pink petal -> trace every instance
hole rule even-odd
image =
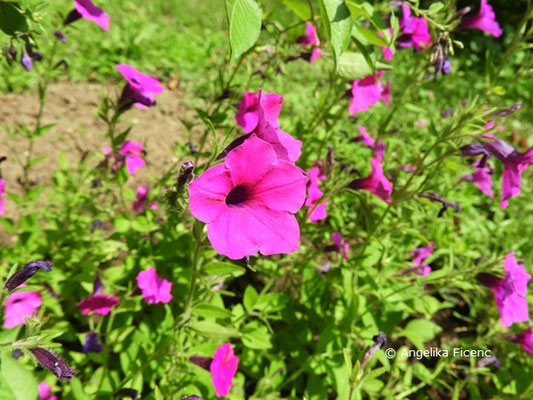
[[[219,164],[207,170],[195,180],[190,183],[189,188],[189,206],[193,216],[203,222],[210,223],[220,214],[226,211],[227,207],[225,203],[226,196],[231,190],[233,186],[231,179],[230,171],[226,168],[224,164]]]
[[[104,13],[102,9],[94,5],[91,0],[74,0],[74,5],[76,9],[82,17],[93,22],[100,26],[104,31],[108,31],[109,27],[109,14]]]

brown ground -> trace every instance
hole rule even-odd
[[[94,84],[54,83],[48,89],[47,102],[43,116],[43,124],[55,123],[56,125],[43,137],[36,139],[34,157],[44,156],[48,157],[31,171],[31,179],[42,183],[49,180],[53,171],[56,167],[58,154],[63,150],[71,159],[80,158],[80,150],[100,151],[107,143],[105,136],[105,125],[96,115],[101,99],[107,94],[114,96],[114,88]],[[148,153],[147,166],[140,174],[136,175],[136,181],[146,182],[150,174],[158,176],[177,160],[172,152],[175,142],[187,143],[187,132],[179,118],[185,116],[188,112],[182,102],[183,94],[179,89],[167,90],[157,97],[157,107],[141,110],[134,107],[121,118],[124,126],[133,125],[129,139],[143,142]],[[38,109],[38,101],[35,92],[28,92],[21,94],[0,96],[0,156],[6,155],[9,159],[1,165],[1,172],[6,181],[6,190],[13,192],[21,191],[17,180],[22,174],[22,170],[16,159],[16,155],[23,159],[27,151],[28,141],[22,138],[9,138],[7,131],[18,124],[27,124],[32,128],[35,124],[35,115]],[[6,215],[12,217],[16,214],[15,206],[7,200]]]

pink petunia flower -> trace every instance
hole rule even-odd
[[[393,186],[391,182],[384,175],[381,163],[382,161],[377,158],[371,158],[372,171],[368,177],[357,179],[348,184],[349,188],[356,190],[360,189],[369,191],[389,204],[391,202],[389,198],[392,192]]]
[[[39,400],[57,400],[57,396],[51,394],[52,387],[47,384],[47,383],[43,381],[39,383],[38,388],[39,396]]]
[[[432,270],[430,266],[424,263],[424,260],[432,254],[434,250],[433,245],[433,241],[431,241],[427,246],[419,247],[411,251],[413,258],[413,263],[415,266],[414,268],[409,270],[417,274],[422,276],[426,276],[430,274]]]
[[[278,119],[280,114],[283,100],[283,97],[275,93],[260,93],[256,93],[245,91],[242,99],[239,105],[238,113],[235,117],[236,122],[242,127],[245,133],[252,133],[257,127],[259,120],[259,112],[260,101],[263,111],[265,120],[275,128],[279,127]]]
[[[427,23],[423,17],[415,17],[411,16],[411,8],[406,4],[402,3],[402,17],[400,20],[400,29],[402,34],[398,39],[398,47],[403,48],[416,47],[414,48],[421,51],[429,48],[432,44],[432,42]]]
[[[470,182],[474,182],[479,189],[493,199],[494,195],[492,188],[492,182],[491,173],[490,169],[484,167],[480,168],[476,168],[474,173],[465,175],[460,179],[463,181]]]
[[[307,179],[302,170],[289,162],[277,158],[273,146],[252,134],[244,143],[230,152],[223,163],[210,168],[192,182],[189,187],[189,204],[191,212],[196,218],[208,224],[208,238],[216,251],[233,259],[239,259],[249,255],[255,255],[258,251],[264,255],[283,253],[292,253],[298,249],[300,233],[298,224],[294,215],[304,204]]]
[[[496,16],[491,6],[487,0],[481,0],[479,13],[475,16],[467,17],[461,22],[461,27],[468,29],[478,29],[487,33],[495,37],[500,37],[503,32],[501,28],[496,20]]]
[[[138,213],[144,212],[146,203],[148,199],[149,190],[147,187],[140,185],[137,190],[136,197],[136,201],[133,202],[133,210]],[[150,203],[148,207],[149,208],[154,210],[158,208],[159,206],[158,202],[154,201],[155,202]]]
[[[353,81],[352,88],[352,97],[349,106],[349,111],[351,115],[359,112],[368,110],[372,106],[376,104],[381,100],[388,104],[390,103],[390,83],[386,83],[385,87],[379,78],[384,74],[384,71],[379,71],[375,74],[358,80]]]
[[[518,342],[526,352],[533,355],[533,326],[530,326],[530,327],[521,333],[518,338]]]
[[[342,253],[344,259],[347,260],[349,259],[348,254],[349,249],[349,245],[347,241],[343,239],[341,234],[339,233],[341,232],[333,232],[331,236],[334,243],[335,248],[337,252]]]
[[[361,125],[358,125],[357,128],[359,131],[361,135],[355,138],[354,141],[364,143],[367,147],[372,148],[374,148],[375,144],[375,142],[373,138],[369,135],[365,127]]]
[[[139,71],[130,65],[126,64],[119,64],[115,67],[123,76],[128,81],[122,93],[120,101],[127,106],[129,104],[134,103],[137,108],[144,108],[154,106],[156,102],[153,96],[161,93],[165,89],[160,84],[157,78],[143,73]]]
[[[143,149],[143,143],[136,141],[125,141],[121,147],[120,154],[125,160],[127,172],[131,175],[135,174],[138,170],[146,165],[146,163],[142,157],[141,157]]]
[[[82,300],[77,304],[81,311],[82,315],[86,315],[93,311],[95,314],[104,315],[108,315],[112,308],[119,304],[119,299],[116,297],[102,293],[93,293],[92,295]]]
[[[504,266],[505,273],[503,278],[498,278],[491,274],[485,273],[481,273],[475,276],[481,283],[488,287],[493,291],[495,299],[501,318],[501,322],[505,327],[509,327],[515,322],[525,322],[530,320],[528,312],[527,291],[527,285],[531,277],[526,271],[524,267],[518,264],[515,259],[513,252],[510,252],[505,259]]]
[[[237,371],[239,358],[234,353],[230,343],[224,343],[217,348],[214,354],[213,359],[210,365],[210,369],[212,377],[213,386],[214,386],[217,397],[222,397],[226,396],[230,393],[233,383],[233,379]]]
[[[312,52],[309,59],[309,62],[312,62],[318,58],[323,54],[322,50],[318,47],[319,45],[318,37],[315,26],[311,22],[307,21],[306,24],[306,35],[302,36],[297,39],[297,42],[301,44],[303,50],[307,49],[308,47],[312,47]]]
[[[25,323],[25,317],[34,317],[38,314],[40,306],[42,305],[42,297],[38,291],[22,291],[20,292],[16,292],[10,295],[5,302],[4,317],[4,324],[5,328],[10,329],[14,327]]]
[[[74,0],[74,5],[77,12],[83,18],[91,21],[95,23],[99,26],[105,31],[108,31],[109,27],[109,15],[105,13],[102,9],[94,5],[91,0]]]
[[[317,205],[318,201],[322,198],[323,194],[320,188],[319,181],[325,181],[326,177],[319,166],[314,166],[307,173],[309,178],[307,190],[308,190],[308,195],[304,205],[308,207],[309,213],[308,217],[310,222],[315,223],[326,218],[327,214],[326,208],[328,201],[327,199]]]
[[[143,297],[147,303],[155,304],[156,303],[169,303],[173,297],[170,292],[172,288],[172,283],[158,276],[154,268],[152,266],[146,270],[139,272],[136,278],[139,289],[141,289]]]
[[[394,53],[393,54],[393,49],[387,46],[381,46],[380,49],[382,53],[385,60],[388,61],[392,60]],[[382,32],[378,31],[377,34],[380,38],[384,38],[384,36]],[[393,35],[393,32],[391,28],[388,29],[388,30],[391,36]]]
[[[5,189],[5,179],[1,179],[0,177],[0,215],[3,215],[5,211],[5,206],[4,197],[6,192]]]

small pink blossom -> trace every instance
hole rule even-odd
[[[38,291],[20,291],[12,294],[8,297],[5,303],[4,316],[4,324],[5,328],[10,329],[14,327],[25,323],[25,317],[34,317],[38,314],[40,306],[42,305],[42,297]]]
[[[428,48],[432,45],[432,42],[427,23],[423,17],[412,17],[410,7],[406,4],[402,3],[402,17],[400,20],[400,29],[402,33],[398,40],[398,47],[403,48],[415,47],[418,50],[424,50]]]
[[[57,396],[51,394],[52,388],[52,387],[47,384],[47,383],[43,381],[39,383],[38,388],[39,396],[39,400],[57,400]]]
[[[361,135],[355,138],[355,141],[364,143],[367,147],[372,148],[374,148],[375,144],[375,142],[373,138],[369,135],[365,127],[361,125],[358,125],[357,128],[359,131]]]
[[[141,289],[143,297],[147,303],[155,304],[156,303],[169,303],[173,297],[171,294],[172,283],[158,276],[154,268],[151,267],[146,270],[139,272],[136,278],[139,289]]]
[[[475,169],[474,173],[468,174],[461,178],[462,181],[470,182],[474,182],[478,188],[480,190],[487,195],[493,199],[494,195],[492,188],[492,182],[491,173],[490,169],[483,167]]]
[[[371,158],[372,171],[368,177],[357,179],[348,184],[349,188],[356,190],[360,189],[369,191],[389,204],[391,202],[389,198],[392,192],[393,186],[391,182],[385,177],[381,163],[382,161],[377,158]]]
[[[431,241],[427,246],[419,247],[411,251],[412,257],[413,255],[413,260],[414,268],[410,269],[409,271],[413,272],[418,275],[425,276],[429,275],[432,270],[430,266],[424,263],[424,260],[432,254],[434,250],[433,245],[433,241]]]
[[[372,106],[376,104],[381,100],[388,104],[390,103],[390,84],[388,81],[385,87],[379,78],[384,74],[384,71],[378,71],[375,75],[371,75],[361,79],[353,81],[352,86],[352,97],[349,106],[349,111],[351,115],[359,112],[368,110]]]
[[[530,327],[521,333],[518,338],[518,342],[522,347],[525,351],[532,355],[533,355],[533,326],[530,326]]]
[[[116,297],[102,293],[95,293],[90,296],[82,300],[77,304],[81,311],[82,315],[86,315],[93,311],[95,314],[104,315],[108,315],[112,308],[119,304],[119,299]]]
[[[272,145],[252,134],[244,143],[230,152],[222,163],[208,169],[189,185],[189,204],[191,212],[196,218],[208,224],[208,238],[215,250],[232,259],[239,259],[249,255],[255,255],[258,251],[264,255],[283,253],[292,253],[298,249],[300,233],[298,224],[294,215],[304,204],[307,179],[302,170],[291,163],[278,158]]]
[[[478,29],[487,33],[495,37],[500,37],[503,32],[501,28],[496,20],[496,16],[491,6],[487,0],[481,0],[479,13],[475,16],[469,17],[464,18],[460,26],[467,29]]]
[[[348,256],[349,246],[348,242],[342,238],[342,235],[338,232],[333,232],[331,236],[334,243],[335,248],[337,252],[342,253],[343,258],[348,261],[349,257]]]
[[[226,397],[230,392],[233,384],[233,380],[238,368],[238,357],[234,354],[233,349],[230,343],[224,343],[217,348],[213,356],[213,359],[210,365],[210,369],[212,377],[213,384],[217,397]]]
[[[317,205],[318,201],[322,198],[323,194],[320,188],[320,181],[325,181],[326,177],[319,166],[313,166],[308,172],[309,181],[307,189],[308,191],[308,195],[304,205],[308,207],[309,213],[309,221],[315,223],[326,218],[327,214],[326,208],[328,201],[327,199],[322,201],[321,203]]]
[[[146,163],[142,157],[143,145],[141,142],[135,141],[125,141],[122,145],[121,149],[120,154],[125,160],[127,172],[131,175],[135,174],[139,169],[145,167]]]
[[[164,89],[160,84],[158,78],[142,73],[132,66],[127,64],[119,64],[115,67],[123,76],[128,81],[121,95],[121,103],[125,104],[133,102],[137,108],[144,108],[154,106],[156,103],[154,96],[161,93]]]
[[[312,52],[308,62],[312,62],[318,58],[323,54],[322,50],[318,47],[319,45],[318,37],[315,26],[311,22],[307,21],[306,24],[306,35],[298,38],[297,42],[301,44],[303,50],[307,49],[308,47],[312,47]]]
[[[94,5],[91,0],[74,0],[74,4],[75,8],[80,15],[85,19],[89,20],[95,23],[99,26],[105,31],[108,31],[109,27],[109,15],[105,13],[102,9]]]
[[[239,106],[238,112],[235,119],[242,128],[245,133],[252,133],[257,127],[259,120],[260,93],[256,93],[245,91]],[[279,127],[278,119],[280,114],[283,100],[283,97],[275,93],[261,93],[261,107],[262,105],[265,120],[275,128]]]
[[[149,190],[147,187],[140,185],[137,190],[136,197],[136,201],[133,202],[133,210],[138,213],[144,212],[146,203],[148,199]],[[155,210],[159,206],[158,202],[154,201],[149,204],[148,208]]]
[[[393,56],[393,49],[387,46],[381,46],[380,49],[382,52],[384,59],[388,61],[392,60]],[[382,32],[378,30],[377,34],[380,38],[384,38],[384,36]],[[391,36],[393,35],[393,32],[391,28],[388,28],[388,31]]]
[[[1,179],[0,177],[0,215],[3,215],[5,211],[5,204],[4,197],[6,192],[5,189],[5,179]]]

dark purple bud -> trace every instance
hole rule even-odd
[[[230,97],[231,91],[228,89],[227,89],[223,91],[221,95],[217,98],[217,100],[221,100],[226,99]]]
[[[513,146],[500,139],[495,139],[493,142],[483,143],[484,148],[502,162],[505,163],[509,157],[518,154],[518,153]]]
[[[445,109],[441,114],[441,116],[442,118],[446,118],[452,115],[455,111],[455,109],[453,108],[447,108],[449,109]]]
[[[98,219],[96,219],[93,223],[91,227],[91,232],[93,232],[97,229],[99,228],[105,230],[107,229],[107,225],[102,221]]]
[[[217,161],[222,159],[225,158],[228,153],[242,144],[251,136],[251,134],[247,134],[242,136],[241,136],[229,144],[216,158]]]
[[[15,47],[13,46],[8,47],[4,47],[3,50],[4,55],[9,66],[10,64],[10,67],[15,60],[16,62],[17,51]]]
[[[99,277],[96,277],[93,282],[93,294],[98,294],[103,293],[103,286],[101,281]]]
[[[330,146],[328,149],[326,159],[326,166],[328,171],[331,171],[333,167],[334,161],[334,148]]]
[[[180,400],[205,400],[201,397],[196,395],[192,395],[184,397]]]
[[[247,266],[250,264],[250,257],[248,256],[246,256],[241,259],[241,261],[242,265],[246,267]]]
[[[8,159],[7,158],[6,156],[0,156],[0,164]]]
[[[188,142],[187,144],[190,150],[191,154],[196,154],[198,151],[192,142]]]
[[[63,25],[67,25],[76,21],[81,18],[82,18],[81,14],[75,9],[73,9],[68,15],[65,20]]]
[[[480,143],[471,143],[473,144],[466,145],[461,147],[460,150],[463,156],[475,156],[481,154],[487,155],[491,156],[488,150]]]
[[[380,332],[379,334],[373,337],[374,343],[370,348],[365,354],[361,363],[361,370],[362,370],[368,361],[374,356],[378,349],[382,348],[386,345],[387,341],[386,334],[385,336],[384,332]]]
[[[483,358],[477,362],[476,367],[476,369],[479,368],[492,365],[497,369],[501,369],[501,366],[496,356],[492,355],[491,356]]]
[[[189,358],[190,362],[199,366],[204,369],[205,369],[209,371],[212,360],[212,358],[208,357],[202,357],[194,356]]]
[[[29,56],[35,61],[39,61],[43,59],[44,57],[42,53],[38,51],[34,51],[32,45],[28,42],[26,42],[26,50]]]
[[[445,58],[442,65],[442,73],[445,75],[447,75],[451,73],[451,63],[449,59]]]
[[[43,285],[50,295],[55,298],[60,298],[60,295],[56,292],[53,289],[48,283],[44,283]]]
[[[93,179],[91,182],[91,186],[92,188],[96,188],[100,186],[101,182],[99,179]]]
[[[489,115],[488,118],[500,117],[504,117],[509,115],[519,110],[522,106],[522,102],[520,101],[511,106],[511,107],[500,110],[494,113]]]
[[[96,332],[92,331],[86,335],[85,340],[83,346],[83,352],[86,353],[98,353],[102,351],[103,347],[98,341],[98,335]]]
[[[61,380],[70,380],[74,375],[76,371],[68,367],[66,361],[60,356],[46,349],[39,347],[30,350],[36,358],[42,365],[44,367],[49,370]]]
[[[136,390],[129,388],[124,388],[119,390],[115,393],[115,397],[120,399],[121,398],[126,397],[130,397],[131,400],[139,400],[138,393]]]
[[[465,7],[458,11],[455,16],[454,16],[452,20],[461,19],[467,14],[471,11],[471,7],[467,6],[469,7]]]
[[[190,182],[191,182],[194,177],[194,164],[190,161],[186,161],[181,164],[180,170],[177,182],[178,187],[181,188]]]
[[[31,57],[25,53],[22,53],[21,60],[21,64],[27,72],[31,71],[33,65],[33,61]]]
[[[34,261],[27,264],[21,269],[15,272],[5,283],[4,288],[11,292],[16,289],[30,278],[40,269],[50,272],[52,265],[50,262],[44,261]]]
[[[438,202],[442,204],[442,207],[438,214],[438,217],[441,217],[447,209],[451,207],[452,208],[457,212],[461,212],[462,210],[458,203],[454,202],[448,201],[446,199],[439,195],[435,193],[421,193],[417,195],[420,197],[425,198],[429,200],[434,202]]]
[[[501,284],[501,279],[489,273],[478,273],[475,277],[477,281],[484,285],[485,286],[491,288],[497,287]]]
[[[65,43],[67,42],[67,37],[59,30],[55,30],[54,32],[54,36],[62,42]]]
[[[13,359],[18,360],[23,354],[22,350],[18,349],[17,349],[12,352],[12,357]]]

